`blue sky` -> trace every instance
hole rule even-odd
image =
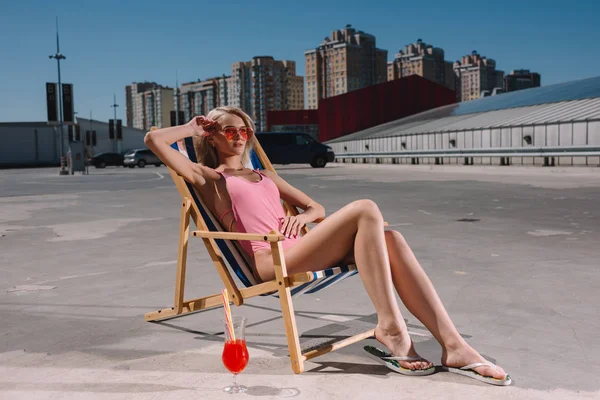
[[[347,24],[376,36],[378,47],[387,50],[390,61],[399,49],[419,39],[445,50],[447,60],[454,61],[474,50],[497,61],[497,68],[507,71],[524,68],[541,73],[544,85],[600,75],[600,2],[589,0],[553,1],[498,1],[486,3],[481,1],[445,1],[431,0],[406,6],[400,1],[363,1],[347,0],[336,5],[332,2],[307,0],[295,2],[262,0],[244,1],[192,1],[120,0],[87,1],[5,0],[0,8],[0,47],[2,51],[0,87],[0,121],[44,121],[46,117],[44,83],[57,79],[56,62],[47,56],[56,52],[55,16],[59,16],[61,49],[68,59],[61,63],[63,81],[74,84],[75,110],[83,117],[88,117],[91,109],[95,119],[106,120],[112,117],[113,92],[117,94],[118,118],[125,120],[125,85],[135,81],[155,81],[164,85],[174,86],[177,71],[180,83],[231,73],[231,62],[246,61],[257,55],[270,55],[278,59],[291,59],[297,61],[297,74],[304,76],[304,51],[315,47],[335,29],[341,29]]]

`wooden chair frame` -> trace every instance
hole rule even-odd
[[[339,349],[374,335],[374,329],[327,344],[319,348],[302,353],[300,345],[291,292],[292,287],[314,280],[314,276],[311,272],[288,275],[281,242],[284,238],[280,233],[273,231],[268,234],[220,232],[209,231],[200,211],[182,177],[172,170],[168,169],[183,200],[180,217],[178,255],[175,287],[174,306],[172,307],[146,313],[144,317],[146,321],[164,320],[223,305],[221,293],[190,300],[184,300],[185,279],[187,263],[188,240],[190,236],[190,217],[198,229],[191,232],[192,236],[201,238],[224,285],[228,290],[230,301],[239,307],[247,299],[260,295],[278,292],[285,328],[292,369],[297,374],[304,372],[304,361]],[[262,240],[270,243],[275,269],[275,279],[246,288],[238,288],[214,239],[237,240]],[[255,151],[264,168],[276,172],[258,142],[256,142]],[[298,209],[284,202],[284,208],[289,215],[298,215]],[[309,230],[305,227],[304,234]]]

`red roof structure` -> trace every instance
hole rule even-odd
[[[309,125],[318,124],[318,137],[321,142],[326,141],[435,108],[450,104],[456,103],[455,92],[441,85],[417,75],[413,75],[408,77],[371,86],[336,96],[320,100],[318,110],[268,111],[267,117],[268,131],[272,126],[295,125]]]

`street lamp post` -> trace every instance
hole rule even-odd
[[[51,59],[57,59],[58,79],[59,105],[59,118],[60,140],[60,165],[61,163],[60,175],[68,175],[68,171],[66,170],[64,150],[65,145],[64,142],[63,117],[63,106],[62,91],[61,80],[60,61],[66,59],[64,55],[60,53],[59,44],[58,21],[58,17],[56,17],[56,33],[57,49],[56,54],[48,56]]]
[[[116,134],[117,136],[116,128],[117,130],[117,107],[119,107],[119,106],[116,102],[116,95],[114,92],[113,97],[113,103],[110,107],[114,108],[114,120],[115,138],[113,144],[113,150],[117,152],[120,152],[118,138],[117,140]]]

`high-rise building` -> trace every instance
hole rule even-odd
[[[153,126],[160,128],[171,126],[170,119],[170,112],[174,110],[173,103],[173,89],[168,87],[161,87],[163,86],[151,89],[143,93],[143,103],[145,110],[143,117],[144,128],[140,129],[149,129]]]
[[[307,109],[317,109],[319,99],[330,97],[348,92],[386,81],[387,50],[377,49],[375,36],[354,29],[349,24],[344,29],[333,31],[331,37],[327,37],[317,48],[305,51],[306,67],[306,73]]]
[[[232,87],[232,80],[230,76],[224,76],[190,82],[182,84],[179,89],[179,93],[175,101],[179,101],[179,110],[184,112],[184,117],[185,121],[189,121],[193,116],[203,115],[207,115],[211,109],[221,106],[230,105],[230,94]]]
[[[232,98],[233,80],[232,76],[226,76],[224,73],[221,77],[216,78],[218,91],[219,106],[227,106],[231,104]]]
[[[504,91],[508,92],[542,86],[541,85],[541,77],[539,73],[531,72],[528,70],[520,69],[522,70],[515,70],[511,71],[509,75],[505,76],[504,81]]]
[[[126,126],[130,127],[134,127],[134,115],[138,112],[135,105],[140,106],[134,102],[134,98],[137,98],[139,93],[141,93],[154,87],[159,86],[154,82],[143,82],[139,83],[135,82],[125,87],[126,95]]]
[[[453,67],[456,77],[456,95],[458,101],[466,101],[480,98],[482,92],[491,93],[496,88],[504,88],[504,72],[500,70],[496,70],[496,62],[492,59],[480,56],[475,50],[469,55],[463,56],[461,60],[455,62]]]
[[[300,110],[304,109],[304,77],[293,75],[289,75],[288,78],[286,91],[287,91],[288,110]],[[295,64],[294,69],[295,71]]]
[[[398,79],[412,75],[418,75],[449,88],[455,91],[455,75],[453,69],[453,63],[444,60],[444,50],[427,44],[420,39],[415,43],[406,46],[395,55],[395,59],[387,64],[387,77],[388,81]]]
[[[153,82],[145,82],[143,83],[136,83],[126,86],[126,99],[128,125],[138,129],[147,130],[154,126],[160,128],[170,126],[170,113],[173,109],[173,89],[159,85]]]
[[[294,61],[282,60],[276,60],[269,56],[258,56],[247,62],[236,62],[232,64],[231,90],[229,94],[229,105],[238,107],[248,113],[255,122],[258,130],[267,130],[267,110],[291,110],[304,108],[304,92],[303,77],[296,75],[296,65]]]

